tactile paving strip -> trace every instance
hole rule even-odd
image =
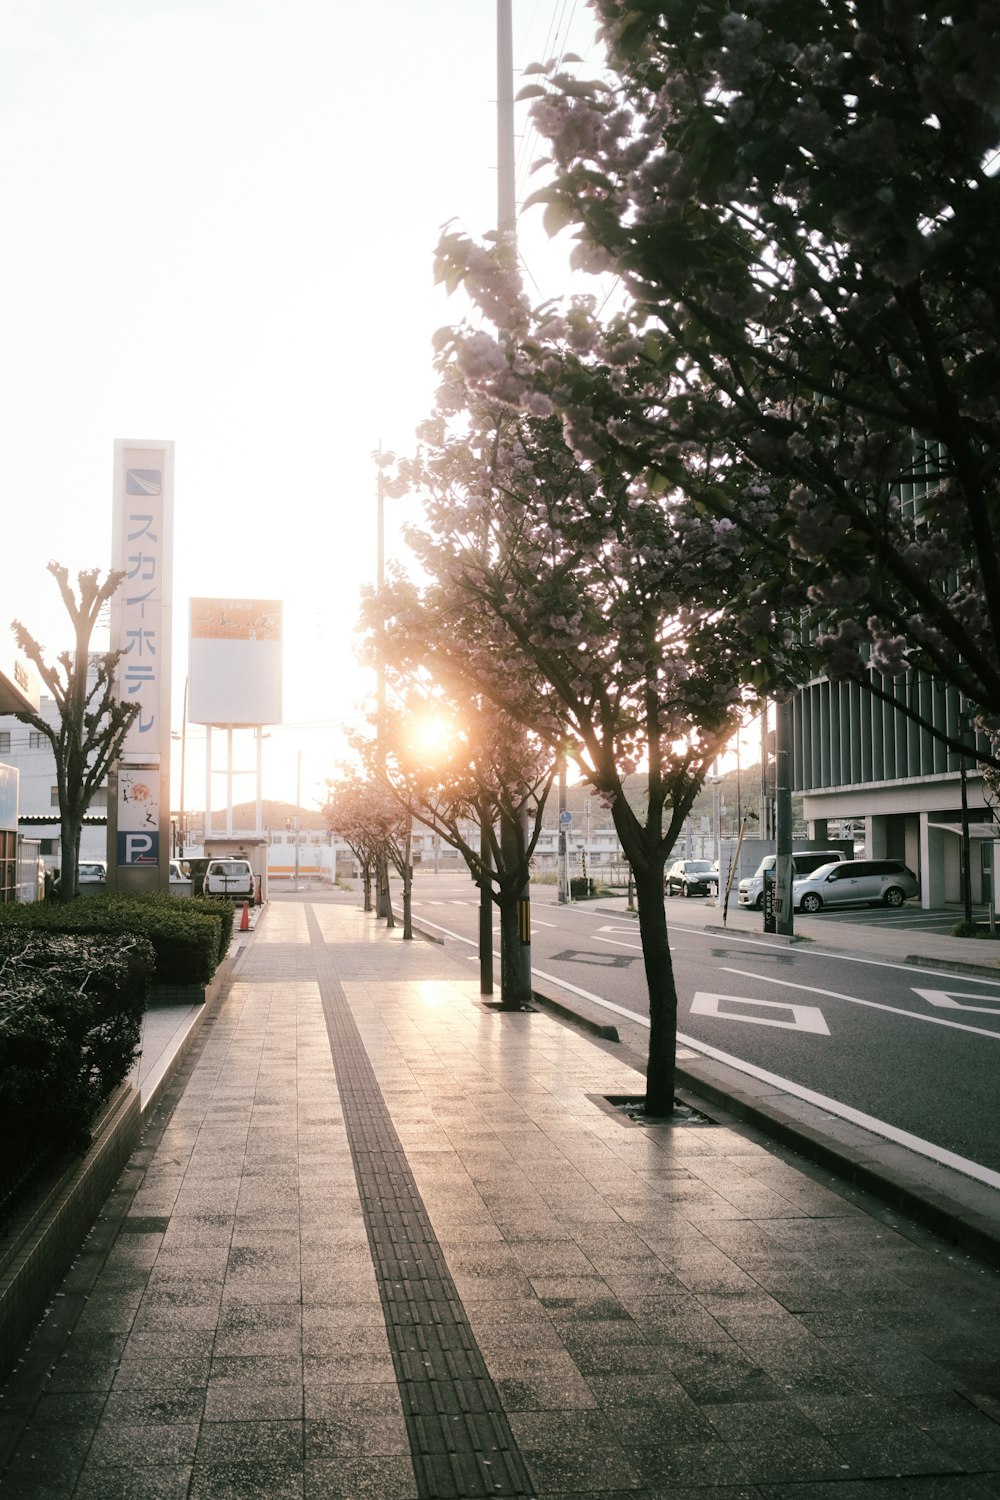
[[[323,1007],[335,1063],[337,1081],[411,1447],[420,1500],[471,1500],[479,1496],[531,1497],[534,1492],[495,1387],[478,1348],[414,1180],[312,909],[306,910]]]

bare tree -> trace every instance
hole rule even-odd
[[[102,582],[96,568],[77,573],[78,597],[70,584],[68,570],[54,560],[47,565],[58,586],[73,628],[74,647],[60,654],[53,665],[45,660],[44,649],[20,621],[14,620],[11,627],[21,652],[32,662],[59,711],[55,727],[31,710],[16,711],[16,717],[44,735],[51,745],[55,759],[60,819],[60,898],[67,903],[75,898],[78,890],[77,871],[83,820],[97,789],[105,782],[110,766],[119,758],[124,740],[138,710],[136,705],[118,702],[114,689],[115,668],[122,652],[91,655],[90,642],[100,611],[124,580],[125,573],[112,570]]]

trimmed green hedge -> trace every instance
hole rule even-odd
[[[229,903],[219,903],[208,898],[182,899],[174,897],[108,893],[71,903],[16,903],[0,907],[0,933],[6,928],[51,933],[142,935],[149,939],[155,954],[154,983],[168,985],[207,984],[227,953],[232,934],[233,910]]]
[[[72,934],[40,931],[8,923],[0,928],[0,1134],[7,1163],[31,1154],[41,1140],[76,1148],[87,1144],[90,1123],[100,1106],[127,1076],[135,1060],[155,964],[154,948],[146,938],[135,934]]]

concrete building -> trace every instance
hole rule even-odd
[[[18,824],[21,836],[38,839],[40,856],[49,870],[55,871],[60,865],[60,822],[55,762],[50,742],[43,733],[8,713],[0,713],[0,762],[15,768],[18,774]],[[107,856],[107,787],[101,787],[95,794],[81,834],[80,860],[105,860]],[[56,705],[50,697],[43,695],[33,707],[46,722],[55,725],[58,717]]]
[[[963,797],[967,807],[972,902],[990,901],[998,827],[987,802],[982,775],[931,731],[936,729],[973,744],[975,738],[957,690],[936,683],[925,674],[910,673],[898,679],[876,676],[876,684],[901,703],[910,703],[931,728],[920,727],[901,708],[878,700],[858,683],[818,678],[804,686],[793,701],[793,789],[801,794],[809,838],[826,840],[835,821],[864,820],[864,855],[902,859],[920,877],[922,906],[929,908],[964,902],[962,875],[964,836]]]

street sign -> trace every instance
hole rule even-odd
[[[573,813],[567,810],[564,810],[559,813],[559,821],[560,825],[565,827],[570,825],[573,820]]]

